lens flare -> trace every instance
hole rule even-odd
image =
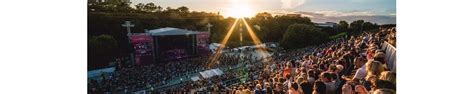
[[[255,32],[254,32],[244,18],[243,21],[247,30],[247,31],[250,35],[251,38],[253,42],[256,46],[257,50],[264,58],[270,55],[267,50],[265,46],[264,47],[260,39],[256,36]]]
[[[215,53],[211,56],[209,62],[210,60],[209,66],[207,67],[209,67],[215,64],[215,62],[216,64],[218,60],[222,52],[222,51],[225,47],[231,35],[234,30],[235,27],[239,20],[240,19],[236,19],[229,30],[224,38],[220,43],[221,44],[217,49]]]

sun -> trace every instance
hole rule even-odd
[[[230,17],[239,18],[251,17],[255,15],[255,11],[253,11],[251,7],[245,4],[234,4],[233,6],[229,8],[225,11],[224,16]]]

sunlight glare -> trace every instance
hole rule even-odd
[[[224,14],[225,16],[230,17],[241,18],[254,16],[255,14],[254,10],[252,10],[252,8],[246,4],[232,4],[234,5],[230,8],[228,8]]]

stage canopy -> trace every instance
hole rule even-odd
[[[151,30],[149,32],[150,35],[155,36],[159,36],[174,35],[185,35],[198,34],[198,32],[195,32],[188,30],[183,29],[168,27],[164,28],[162,28]]]

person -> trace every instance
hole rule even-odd
[[[388,67],[388,63],[386,59],[385,58],[385,54],[382,52],[377,52],[374,57],[375,62],[376,61],[380,61],[382,64],[385,70],[389,70]]]
[[[378,79],[388,81],[392,83],[392,84],[396,84],[396,73],[391,71],[384,71],[383,73],[382,71],[380,78]]]
[[[357,57],[354,61],[356,69],[355,67],[356,70],[357,68],[355,75],[352,80],[362,79],[366,77],[365,76],[367,75],[366,67],[365,66],[365,62],[368,62],[366,61],[365,60],[365,59],[361,57]]]
[[[355,94],[355,92],[350,84],[344,84],[341,91],[342,91],[341,94]]]
[[[264,90],[266,94],[273,94],[273,90],[271,86],[270,85],[266,85],[266,89]]]
[[[245,88],[242,92],[241,94],[251,94],[250,86],[245,86]]]
[[[311,94],[313,90],[312,88],[312,84],[307,80],[303,80],[303,81],[300,85],[301,89],[303,93],[304,94]]]
[[[244,89],[242,85],[241,84],[235,92],[235,94],[242,94],[243,93],[243,89]]]
[[[366,88],[362,85],[356,85],[355,87],[355,91],[354,89],[355,93],[362,94],[369,94],[369,93]]]
[[[314,83],[316,79],[315,77],[316,77],[315,73],[313,69],[309,69],[307,72],[308,76],[307,77],[308,82],[310,83]]]
[[[336,90],[335,83],[332,79],[334,78],[332,77],[331,73],[327,72],[325,72],[321,74],[321,81],[324,82],[325,86],[326,84],[326,94],[334,94]]]
[[[372,80],[371,83],[372,81],[372,85],[373,89],[372,87],[371,91],[372,92],[378,89],[387,89],[396,90],[396,88],[395,84],[392,83],[388,81],[376,79],[377,80]]]
[[[384,68],[381,62],[372,60],[367,63],[366,64],[366,69],[367,73],[366,80],[369,81],[372,79],[378,78],[381,72],[384,71]]]
[[[389,89],[378,89],[376,90],[375,90],[373,94],[395,94],[397,93],[393,90]]]
[[[336,66],[335,64],[330,64],[329,67],[330,68],[326,71],[329,72],[336,72],[337,67]]]
[[[312,94],[326,94],[326,84],[325,86],[324,82],[320,81],[316,81],[313,87],[313,91]]]
[[[343,71],[342,70],[344,69],[344,66],[342,65],[338,65],[340,64],[336,65],[336,70],[334,71],[338,74],[341,74],[339,73]]]
[[[254,94],[266,94],[263,90],[262,86],[260,85],[262,84],[257,84],[256,87],[255,91],[254,89]]]
[[[301,94],[299,90],[298,91],[299,88],[297,87],[299,87],[297,83],[295,82],[293,82],[289,88],[288,93],[289,94]]]
[[[275,89],[273,89],[274,94],[284,94],[283,90],[283,86],[282,88],[283,84],[282,83],[278,83],[276,84],[275,85]]]
[[[342,65],[337,65],[336,68],[337,66],[335,74],[336,75],[335,79],[335,83],[336,93],[339,94],[342,92],[342,90],[341,92],[343,86],[346,81],[343,79],[342,79],[341,75],[342,77],[342,73],[341,73],[344,68]]]

